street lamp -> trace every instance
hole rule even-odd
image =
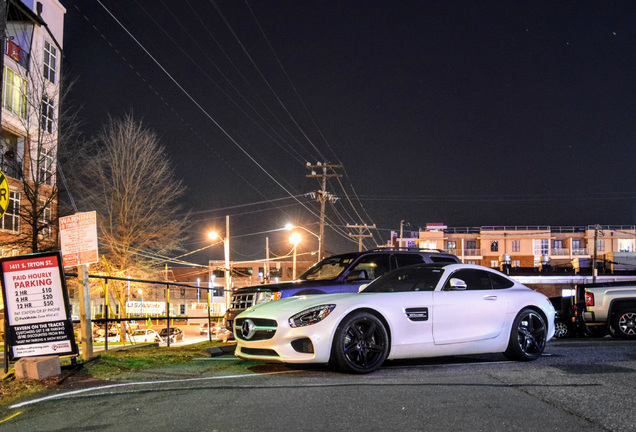
[[[296,280],[297,260],[297,246],[301,239],[301,237],[299,233],[295,232],[291,234],[290,239],[290,243],[294,244],[293,253],[293,267],[292,280]]]
[[[289,230],[296,229],[301,229],[314,236],[318,239],[318,261],[322,260],[321,251],[321,237],[317,234],[311,231],[304,227],[296,225],[291,225],[293,224],[289,223],[285,225],[285,229]]]

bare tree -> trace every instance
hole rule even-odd
[[[176,180],[167,156],[154,133],[146,129],[130,114],[120,119],[112,119],[94,139],[85,155],[80,174],[81,186],[78,196],[82,209],[96,210],[100,244],[100,253],[109,259],[111,273],[130,274],[148,267],[154,262],[148,257],[154,254],[165,254],[180,248],[188,217],[180,216],[181,209],[176,203],[185,190],[181,182]]]

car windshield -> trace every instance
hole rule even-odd
[[[302,275],[300,276],[299,280],[331,280],[335,279],[352,263],[355,258],[355,255],[344,255],[340,256],[334,256],[323,260],[313,266]]]
[[[411,266],[392,271],[370,283],[362,292],[399,292],[422,291],[433,291],[437,285],[444,271],[442,267],[418,266]]]

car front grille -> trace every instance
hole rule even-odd
[[[230,309],[238,309],[242,310],[252,307],[256,293],[247,293],[245,294],[236,294],[232,296]]]
[[[278,355],[276,351],[269,349],[258,349],[242,347],[241,349],[241,353],[249,355],[268,356],[274,357],[278,357]]]
[[[235,326],[236,328],[235,338],[243,340],[252,341],[266,340],[271,339],[275,335],[277,328],[277,323],[275,320],[258,318],[241,318],[236,320]],[[248,319],[254,324],[254,334],[248,339],[244,336],[242,329],[243,323]]]

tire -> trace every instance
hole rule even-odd
[[[527,307],[521,311],[514,320],[510,336],[508,347],[504,354],[508,358],[512,360],[525,361],[530,361],[538,359],[542,354],[546,345],[547,328],[544,318],[536,311]]]
[[[606,336],[608,332],[606,325],[586,325],[585,327],[585,331],[588,336],[592,337],[596,337],[600,338]]]
[[[560,320],[556,320],[558,321],[555,321],[555,332],[554,336],[557,338],[563,338],[570,337],[571,335],[571,331],[568,325],[564,322]]]
[[[389,350],[389,338],[384,324],[375,316],[367,312],[354,312],[343,320],[336,330],[333,343],[333,363],[343,372],[362,374],[370,373],[378,369],[387,358]]]
[[[612,322],[612,326],[615,331],[617,336],[621,338],[628,339],[636,339],[636,310],[620,310],[613,315]]]

